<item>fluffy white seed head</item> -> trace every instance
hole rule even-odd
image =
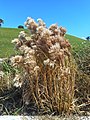
[[[18,43],[19,41],[16,37],[15,39],[10,42],[12,43]]]
[[[42,19],[40,18],[38,19],[37,19],[39,26],[44,26],[45,28],[46,25]]]
[[[43,61],[44,65],[49,65],[50,59],[47,59]]]

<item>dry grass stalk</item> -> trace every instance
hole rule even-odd
[[[28,37],[26,33],[24,31],[20,32],[20,34],[17,41],[13,40],[16,46],[16,48],[20,50],[22,54],[14,57],[11,60],[11,61],[14,67],[15,66],[22,67],[23,76],[24,80],[22,85],[24,90],[23,95],[23,99],[24,103],[29,104],[30,102],[34,102],[37,106],[40,109],[38,110],[43,109],[44,112],[52,112],[54,111],[58,113],[67,112],[69,113],[71,111],[74,94],[75,74],[75,65],[72,57],[70,51],[71,46],[69,42],[64,38],[65,32],[66,34],[66,29],[62,27],[58,27],[55,23],[48,28],[46,27],[44,22],[40,19],[37,24],[32,18],[27,18],[27,20],[25,23],[26,27],[30,30],[31,36],[32,37]],[[27,37],[29,38],[27,41]]]

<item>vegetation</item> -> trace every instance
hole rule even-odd
[[[17,29],[13,28],[0,28],[0,58],[6,57],[10,57],[10,56],[15,54],[16,52],[14,48],[14,46],[15,45],[11,44],[12,39],[16,38],[21,30],[24,30],[25,32],[25,29],[21,29],[15,28]]]
[[[72,50],[71,51],[76,61],[77,65],[77,73],[75,85],[75,100],[74,102],[76,109],[75,113],[78,113],[80,116],[83,111],[84,114],[90,111],[89,102],[90,104],[90,42],[85,40],[83,40],[74,36],[70,35],[65,35],[66,39],[68,39],[72,46]],[[20,89],[22,88],[15,88],[14,86],[14,90],[11,86],[8,88],[11,90],[7,91],[4,91],[4,93],[0,95],[1,97],[0,103],[2,110],[3,111],[0,111],[2,115],[7,114],[11,114],[15,115],[18,114],[22,114],[25,112],[29,112],[29,113],[33,111],[36,112],[36,106],[30,107],[33,105],[28,106],[23,104],[22,99],[21,93],[24,92]],[[11,40],[12,40],[18,36],[21,29],[5,28],[0,28],[0,57],[11,57],[11,56],[19,53],[13,49],[14,47],[15,46],[11,44]],[[4,82],[5,86],[8,81],[10,78],[11,82],[9,82],[9,86],[10,85],[12,84],[12,78],[14,78],[15,76],[14,72],[15,73],[20,73],[17,70],[12,68],[8,62],[7,60],[6,62],[4,62],[2,67],[6,73],[5,75],[6,79],[2,82],[3,84]],[[45,72],[48,70],[45,70],[42,66],[42,70],[44,69],[45,74],[49,74],[47,73],[51,71]],[[11,75],[9,79],[7,79],[7,74],[8,76],[11,74],[14,76],[12,77],[11,78]],[[42,94],[41,99],[39,100],[43,100],[45,96],[42,96],[45,94]],[[34,83],[31,83],[33,89],[34,86]],[[34,92],[33,96],[37,94],[35,91]],[[29,33],[28,31],[24,29],[25,32],[28,33]],[[54,109],[54,103],[52,107],[51,105],[51,109],[53,107]],[[64,97],[66,96],[63,96],[62,99],[63,101]],[[28,90],[27,89],[25,93],[27,93]],[[24,75],[23,72],[21,76]],[[39,84],[39,80],[38,78],[38,82]],[[3,92],[3,88],[2,86],[2,90]],[[38,103],[39,101],[37,97]],[[46,69],[50,70],[47,68],[46,68]],[[57,74],[54,75],[57,76]],[[28,78],[29,77],[25,78],[28,79]],[[5,80],[7,80],[6,83]],[[26,82],[25,86],[27,84]],[[68,96],[68,94],[65,95]],[[28,103],[27,100],[26,103]],[[64,88],[63,90],[65,91]],[[27,97],[23,98],[24,99]],[[49,104],[50,106],[50,101]],[[49,97],[48,99],[50,99]],[[43,105],[42,103],[41,105]],[[49,77],[50,79],[50,76]],[[46,80],[47,82],[47,79]],[[63,83],[62,84],[63,86]],[[30,88],[29,89],[30,91]],[[25,94],[24,95],[25,97]],[[34,110],[31,110],[32,109]]]
[[[15,54],[16,52],[14,48],[14,46],[15,45],[11,44],[11,42],[14,38],[18,38],[16,37],[18,36],[20,31],[23,30],[26,32],[29,32],[25,29],[11,28],[0,28],[0,58],[6,57],[10,57],[10,56]],[[85,52],[84,49],[85,47],[89,47],[90,43],[90,42],[76,37],[71,35],[67,35],[67,33],[65,36],[70,42],[72,46],[73,50],[73,52],[79,53],[80,56],[80,51]],[[81,54],[85,55],[86,53],[85,54],[81,53]]]
[[[29,104],[33,103],[38,109],[38,111],[42,111],[43,115],[45,113],[50,113],[54,112],[58,114],[63,113],[69,113],[74,110],[73,109],[74,86],[75,84],[75,72],[76,74],[75,64],[71,54],[70,51],[71,46],[67,39],[64,38],[65,32],[66,34],[66,29],[62,27],[59,28],[56,24],[52,24],[49,28],[46,28],[45,24],[41,19],[37,24],[32,18],[28,18],[26,22],[26,25],[29,30],[31,34],[27,35],[25,32],[21,31],[17,39],[12,40],[12,43],[17,43],[15,44],[16,48],[22,53],[19,55],[17,55],[11,58],[11,62],[13,66],[20,68],[22,68],[22,70],[21,74],[24,73],[22,76],[23,79],[22,82],[23,89],[23,100],[24,104]],[[27,85],[24,84],[27,83]]]
[[[19,25],[18,28],[23,28],[24,30],[24,26],[23,25]]]
[[[2,24],[3,22],[4,24],[4,20],[2,19],[0,19],[0,28]]]

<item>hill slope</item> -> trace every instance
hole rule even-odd
[[[20,29],[16,28],[17,29],[13,28],[0,28],[0,57],[8,57],[14,54],[15,54],[16,51],[14,49],[14,45],[10,42],[15,38],[17,38],[20,31],[23,30],[28,31],[24,29]],[[73,50],[77,51],[75,52],[82,50],[85,46],[89,46],[90,44],[90,42],[89,41],[85,41],[81,39],[74,36],[68,35],[66,35],[66,38],[69,39],[70,42],[72,46]]]
[[[13,28],[0,28],[0,57],[8,57],[12,55],[13,54],[15,54],[14,46],[11,42],[13,39],[18,37],[20,31],[25,29],[21,29],[15,28],[17,29]]]

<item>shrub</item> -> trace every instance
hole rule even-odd
[[[33,18],[28,17],[25,23],[25,25],[29,30],[31,35],[27,35],[24,31],[21,31],[17,39],[15,39],[11,42],[15,43],[16,48],[22,53],[20,55],[12,56],[11,61],[12,65],[16,67],[21,69],[22,80],[23,96],[23,102],[26,104],[34,103],[38,108],[38,109],[43,111],[43,113],[53,112],[60,113],[64,112],[68,112],[68,113],[73,110],[74,87],[75,81],[75,64],[72,56],[70,51],[71,47],[70,43],[68,41],[65,37],[66,29],[62,27],[60,27],[56,24],[52,24],[48,29],[42,19],[38,19],[38,23],[35,22]]]
[[[23,28],[24,30],[24,26],[20,25],[19,24],[18,28]]]

